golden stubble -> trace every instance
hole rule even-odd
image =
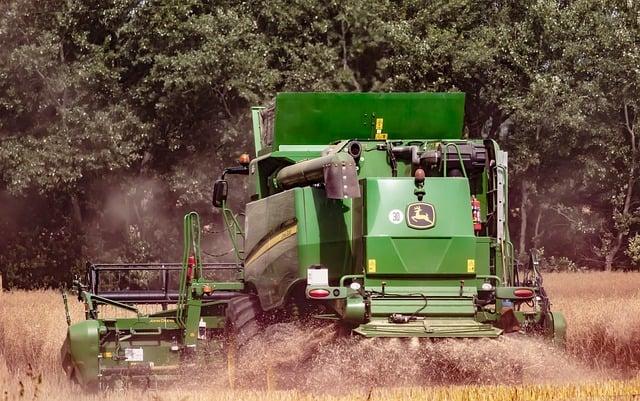
[[[564,312],[569,323],[567,350],[562,352],[537,339],[510,337],[493,340],[449,340],[434,342],[395,339],[385,340],[336,339],[328,328],[283,324],[272,327],[248,345],[247,350],[237,361],[236,389],[229,389],[225,364],[214,361],[203,366],[190,377],[160,389],[146,390],[135,388],[99,394],[87,393],[68,381],[61,370],[59,352],[66,330],[63,304],[57,291],[17,291],[0,293],[0,400],[158,400],[416,400],[633,400],[640,391],[640,274],[622,273],[547,274],[545,284],[553,302],[553,309]],[[70,297],[72,320],[82,319],[82,305]]]

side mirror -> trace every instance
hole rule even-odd
[[[228,188],[228,184],[226,180],[216,180],[214,184],[212,198],[212,202],[213,206],[218,208],[222,207],[223,203],[227,198]]]

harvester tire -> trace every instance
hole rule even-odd
[[[227,340],[237,348],[241,347],[249,341],[253,337],[259,333],[260,329],[258,318],[261,312],[261,308],[257,297],[250,295],[241,295],[230,300],[227,305],[226,312],[226,317],[225,332]]]

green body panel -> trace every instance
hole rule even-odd
[[[262,305],[264,309],[270,309],[279,305],[282,301],[282,294],[287,292],[289,288],[299,277],[297,259],[298,261],[297,233],[300,229],[296,222],[295,195],[301,189],[295,188],[267,198],[247,203],[245,225],[252,228],[246,233],[245,247],[247,255],[245,259],[245,279],[252,287],[256,288]]]
[[[126,335],[117,341],[112,340],[103,342],[99,358],[101,374],[106,378],[111,375],[118,375],[127,371],[129,375],[160,374],[168,374],[175,373],[182,361],[182,353],[177,350],[171,350],[172,345],[177,345],[177,339],[182,337],[182,330],[178,328],[153,328],[140,323],[136,324],[137,329],[126,328],[127,325],[116,322],[105,322],[105,328],[109,333],[118,330],[131,335]],[[141,372],[136,372],[137,368]]]
[[[252,202],[247,205],[247,242],[248,256],[245,262],[245,279],[257,289],[263,309],[268,310],[281,305],[286,295],[294,284],[306,278],[307,268],[314,265],[330,266],[331,279],[336,282],[340,277],[353,271],[352,215],[351,200],[338,201],[327,199],[322,190],[310,187],[292,189],[270,197]],[[322,220],[316,217],[323,216]]]
[[[260,136],[261,132],[260,127],[260,112],[266,108],[260,106],[256,106],[251,108],[252,120],[252,128],[254,139],[254,144],[256,155],[261,151],[262,145]]]
[[[352,200],[328,200],[321,189],[306,187],[296,189],[296,218],[298,222],[298,277],[306,278],[307,268],[314,265],[321,265],[329,268],[330,280],[337,282],[342,275],[352,274],[354,269],[354,256],[359,250],[355,249],[352,241],[353,213]]]
[[[189,299],[187,307],[187,317],[184,338],[184,345],[188,347],[195,347],[197,342],[198,334],[199,323],[201,316],[201,307],[202,301],[198,299]]]
[[[490,254],[491,239],[487,237],[482,237],[478,236],[476,239],[475,264],[476,276],[482,276],[491,275],[489,266]]]
[[[549,331],[546,335],[552,338],[553,342],[562,347],[566,346],[566,336],[567,324],[565,318],[563,314],[559,312],[550,312],[550,319],[552,323],[552,327],[548,327]]]
[[[429,178],[425,181],[426,195],[422,201],[432,205],[435,212],[434,227],[422,230],[413,229],[407,225],[407,205],[416,201],[413,191],[415,182],[409,178],[382,179],[368,178],[364,181],[365,195],[365,224],[364,228],[365,258],[368,264],[367,279],[383,276],[394,276],[388,280],[388,285],[395,285],[393,279],[397,278],[407,285],[413,285],[414,281],[434,276],[456,276],[472,278],[475,276],[475,265],[472,271],[468,271],[468,260],[475,261],[476,241],[473,230],[469,202],[469,182],[463,178]],[[389,214],[399,212],[405,217],[396,225]],[[368,265],[375,261],[375,270]],[[378,285],[374,279],[371,285]],[[369,285],[369,280],[365,280],[365,285]]]
[[[410,315],[421,309],[417,316],[427,316],[436,317],[440,316],[447,317],[454,317],[465,316],[474,317],[476,309],[472,298],[459,297],[445,298],[440,298],[434,297],[428,288],[420,288],[420,294],[424,294],[429,296],[427,300],[421,299],[420,297],[402,298],[385,298],[372,300],[371,305],[371,316],[388,316],[394,313],[408,314]],[[392,293],[390,289],[388,293]],[[424,309],[421,308],[426,305]]]
[[[360,199],[335,200],[327,199],[322,189],[310,187],[296,188],[247,204],[247,241],[248,257],[245,263],[245,277],[257,290],[263,309],[268,310],[281,305],[287,294],[295,283],[306,280],[307,268],[318,265],[328,268],[330,282],[337,283],[341,276],[364,273],[369,259],[376,259],[377,272],[366,272],[365,287],[377,287],[382,280],[391,286],[449,286],[453,292],[457,291],[460,279],[468,280],[468,285],[475,285],[476,274],[489,275],[489,255],[490,238],[474,236],[468,199],[469,187],[467,181],[461,178],[431,178],[426,181],[427,194],[423,201],[433,204],[439,221],[432,229],[416,231],[405,224],[392,224],[388,217],[390,211],[397,209],[403,210],[407,204],[416,200],[413,194],[413,180],[408,178],[367,178],[362,180],[364,197]],[[281,235],[289,227],[295,227],[296,233],[285,237]],[[469,260],[473,261],[473,271],[469,272]],[[255,251],[264,247],[264,253]]]
[[[376,131],[375,118],[384,118],[382,133],[387,133],[389,139],[413,138],[420,139],[461,138],[464,110],[464,93],[279,93],[276,98],[276,111],[273,150],[277,150],[280,145],[289,144],[311,145],[316,144],[328,144],[345,138],[374,139]]]
[[[99,363],[98,359],[100,332],[100,322],[96,320],[85,320],[69,326],[66,338],[62,348],[62,359],[65,370],[81,384],[87,386],[91,386],[97,383],[99,371]]]
[[[175,316],[175,309],[171,317],[142,316],[133,318],[86,320],[70,326],[68,337],[62,349],[63,363],[67,372],[73,371],[73,375],[83,386],[92,387],[124,375],[131,377],[163,376],[176,374],[183,365],[191,359],[184,351],[183,346],[196,348],[204,346],[203,341],[198,339],[197,329],[200,318],[204,321],[208,330],[222,331],[226,325],[224,315],[202,316],[198,315],[194,331],[189,322],[186,330],[180,327]],[[190,308],[191,317],[196,312]],[[202,312],[207,313],[205,306]],[[68,363],[73,369],[67,368]]]
[[[502,334],[502,330],[494,327],[491,325],[478,322],[470,318],[463,319],[457,318],[432,318],[428,319],[420,320],[401,325],[390,323],[385,319],[373,319],[371,322],[361,325],[353,331],[365,337],[412,337],[443,338],[494,338]]]
[[[292,288],[305,282],[308,267],[321,266],[328,269],[330,283],[334,285],[345,275],[365,273],[365,288],[380,288],[380,284],[420,288],[418,292],[441,285],[457,292],[460,280],[465,280],[467,287],[479,286],[482,282],[475,276],[502,275],[500,250],[493,247],[495,239],[474,234],[470,203],[472,191],[468,178],[428,176],[424,185],[425,195],[422,201],[434,206],[436,224],[430,229],[417,230],[406,225],[407,205],[417,201],[411,161],[404,159],[396,160],[396,178],[389,164],[388,153],[379,149],[386,141],[360,141],[363,150],[358,162],[358,173],[363,197],[343,200],[328,199],[322,187],[303,186],[269,195],[269,177],[277,176],[278,168],[269,171],[268,166],[285,166],[322,155],[317,145],[309,145],[305,153],[300,145],[282,145],[281,150],[258,158],[251,173],[261,191],[255,194],[256,200],[248,204],[246,225],[248,257],[245,261],[245,277],[259,296],[263,309],[268,310],[283,305]],[[397,146],[420,142],[425,150],[437,147],[439,140],[423,140],[419,138],[404,141]],[[487,199],[488,180],[481,175],[478,198]],[[388,216],[392,210],[399,210],[405,217],[401,224],[393,224]],[[278,238],[283,228],[295,226],[296,234],[285,238]],[[258,258],[252,255],[256,246],[268,244]],[[375,272],[369,269],[370,260],[375,261]],[[454,311],[459,306],[441,305]],[[488,210],[484,205],[485,222]],[[491,248],[495,254],[491,263]]]

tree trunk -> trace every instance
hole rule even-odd
[[[80,203],[80,201],[77,194],[74,193],[70,195],[70,200],[72,208],[72,214],[74,222],[78,228],[82,229],[83,218]]]
[[[617,253],[617,249],[614,251],[612,248],[612,251],[606,254],[605,257],[605,271],[609,272],[613,270],[613,259],[616,253]],[[618,248],[619,247],[615,247],[613,248]]]
[[[541,231],[540,228],[543,212],[543,208],[539,207],[534,230],[534,235],[532,239],[533,248],[539,249],[542,236],[542,235],[544,231]]]
[[[341,41],[342,54],[343,70],[350,70],[351,79],[356,91],[361,93],[362,88],[356,77],[355,72],[351,70],[348,64],[348,59],[347,38],[346,40],[347,32],[347,27],[343,19],[341,22],[341,38],[340,43]]]
[[[636,178],[636,167],[638,160],[638,151],[634,129],[635,125],[631,122],[629,114],[629,106],[626,102],[624,105],[625,127],[630,138],[631,158],[627,182],[627,191],[626,191],[624,204],[621,213],[625,218],[629,215],[633,194],[633,190]],[[605,270],[609,271],[613,270],[613,263],[614,259],[621,247],[627,231],[621,228],[618,228],[613,245],[605,255]]]

